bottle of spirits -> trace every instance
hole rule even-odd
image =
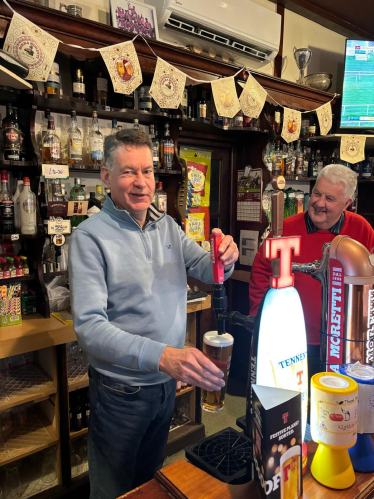
[[[44,137],[42,147],[42,162],[48,164],[57,164],[60,162],[61,150],[60,139],[55,132],[54,118],[51,115],[48,119],[48,127],[47,132]]]
[[[2,189],[0,193],[0,234],[11,234],[15,233],[14,214],[14,205],[12,197],[8,185],[8,172],[2,169],[1,173],[1,177]]]
[[[202,119],[207,119],[207,104],[203,96],[203,93],[201,89],[200,92],[200,96],[196,106],[197,112],[197,118]]]
[[[45,90],[47,94],[54,95],[60,95],[60,81],[59,64],[54,62],[52,64],[50,72],[48,76],[47,81],[45,84]]]
[[[102,208],[105,202],[106,198],[103,193],[103,190],[102,185],[96,185],[96,189],[95,196],[97,200],[98,200],[100,204],[100,208]]]
[[[36,198],[35,194],[31,191],[30,186],[30,178],[24,176],[23,182],[24,186],[22,191],[19,196],[20,213],[21,225],[21,234],[37,234],[36,211]]]
[[[243,127],[243,115],[242,110],[239,110],[237,114],[235,115],[234,120],[234,127],[244,128]]]
[[[47,203],[45,187],[45,183],[41,181],[40,186],[40,193],[38,197],[40,215],[44,225],[44,221],[48,219],[47,212]]]
[[[156,186],[156,205],[158,210],[162,212],[167,212],[167,195],[165,191],[163,190],[163,186],[162,182],[158,182]]]
[[[139,102],[139,109],[143,111],[148,111],[148,112],[152,111],[152,97],[150,93],[149,94],[150,87],[145,86],[141,86],[143,87],[140,87]]]
[[[273,175],[277,175],[276,176],[281,174],[282,164],[282,153],[280,150],[280,140],[278,140],[276,141],[275,152],[275,160],[273,164]]]
[[[165,130],[164,137],[162,141],[162,147],[161,152],[163,169],[172,170],[173,166],[174,152],[174,143],[170,135],[169,126],[168,122],[165,125]]]
[[[295,165],[296,175],[300,176],[303,172],[303,161],[304,163],[303,153],[301,147],[301,141],[299,140],[297,141],[296,152],[296,163]]]
[[[98,105],[105,106],[107,105],[108,91],[108,81],[105,77],[102,71],[99,71],[95,80],[96,80],[94,86],[94,102],[98,104]]]
[[[188,99],[188,91],[187,87],[185,87],[182,96],[181,103],[180,105],[185,117],[187,117]]]
[[[83,165],[82,146],[82,134],[80,130],[77,125],[76,111],[72,110],[71,113],[71,125],[68,131],[68,164],[80,167]]]
[[[21,154],[20,155],[20,160],[25,162],[26,158],[26,138],[25,131],[23,126],[20,122],[18,116],[18,109],[17,107],[13,107],[13,112],[14,122],[17,124],[19,133],[20,143],[20,150]]]
[[[19,232],[21,229],[20,206],[19,197],[23,187],[23,179],[22,175],[20,175],[17,180],[17,185],[16,190],[13,196],[14,210],[15,227]]]
[[[323,163],[320,150],[317,150],[316,155],[317,170],[319,174],[322,170],[324,165],[323,164]]]
[[[192,86],[191,86],[189,91],[188,92],[188,97],[187,110],[186,117],[189,118],[193,118],[194,116],[193,107],[192,90]]]
[[[6,116],[3,121],[2,126],[3,131],[4,151],[4,159],[14,161],[21,161],[21,145],[20,134],[18,124],[14,118],[12,105],[9,102],[7,105],[7,112]]]
[[[156,137],[154,125],[150,124],[150,137],[152,141],[153,155],[152,153],[153,159],[153,164],[154,170],[158,169],[159,167],[159,148],[160,150],[159,142]]]
[[[123,96],[123,107],[126,109],[134,109],[135,107],[135,92],[133,92],[131,93]]]
[[[89,135],[89,144],[90,148],[89,163],[94,169],[100,169],[103,164],[104,153],[103,152],[103,147],[104,143],[103,136],[99,129],[99,123],[97,115],[97,111],[93,111],[92,120],[92,128]]]
[[[82,406],[81,399],[80,395],[78,394],[75,408],[76,412],[76,430],[78,431],[82,430],[83,426],[83,410]]]
[[[73,75],[73,97],[85,100],[86,98],[85,77],[83,70],[80,68],[76,68]]]
[[[315,115],[315,113],[311,113],[310,115],[309,122],[309,137],[311,138],[316,136],[317,130],[317,125]]]
[[[316,154],[315,154],[310,164],[310,168],[312,171],[312,177],[317,177],[318,175],[318,167]]]
[[[112,124],[111,135],[115,135],[116,134],[118,130],[117,129],[117,121],[116,119],[112,119]]]
[[[133,122],[133,129],[136,130],[140,130],[139,120],[138,119],[134,119]]]
[[[289,143],[287,149],[286,168],[286,175],[289,176],[293,176],[295,173],[295,157],[292,143]]]
[[[95,192],[90,192],[90,197],[88,203],[88,205],[87,216],[90,217],[101,210],[101,203],[95,196]]]
[[[309,122],[309,118],[307,114],[304,114],[303,118],[302,116],[301,127],[301,131],[300,136],[302,139],[306,139],[309,138],[309,128],[310,124]]]
[[[75,184],[70,192],[69,201],[76,201],[76,206],[74,211],[77,212],[71,218],[71,226],[75,228],[84,220],[87,216],[79,214],[79,203],[86,200],[85,192],[81,184],[81,178],[75,178],[74,180]]]
[[[280,134],[282,129],[282,115],[281,108],[279,107],[277,107],[275,111],[274,118],[274,129],[276,134]]]
[[[306,177],[308,176],[309,166],[309,154],[306,146],[304,146],[303,151],[303,167],[302,176]]]

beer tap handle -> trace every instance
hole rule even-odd
[[[220,245],[222,241],[222,233],[217,234],[211,234],[211,257],[213,269],[213,280],[214,284],[219,284],[224,282],[224,266],[222,261],[220,260],[218,250]]]
[[[218,250],[222,240],[222,233],[218,234],[211,234],[210,242],[211,244],[211,256],[213,271],[213,295],[212,303],[217,323],[217,330],[219,335],[224,334],[225,332],[225,320],[227,316],[227,312],[228,302],[224,285],[224,266],[222,261],[220,260]]]

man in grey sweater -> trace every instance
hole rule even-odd
[[[149,136],[140,131],[126,130],[105,138],[105,165],[101,171],[102,182],[112,190],[102,210],[79,225],[72,235],[69,251],[69,268],[74,326],[81,347],[88,355],[90,366],[90,416],[88,447],[91,499],[113,499],[150,479],[162,465],[174,403],[176,379],[210,391],[218,390],[224,385],[222,372],[197,349],[183,349],[186,329],[187,274],[208,283],[212,283],[212,267],[209,254],[184,234],[171,217],[160,212],[151,204],[155,188],[152,157],[152,144]],[[230,276],[238,256],[238,249],[231,236],[225,236],[219,249],[225,268],[225,279]]]

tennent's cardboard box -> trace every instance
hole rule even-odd
[[[267,498],[276,499],[299,499],[302,495],[302,440],[301,417],[301,393],[277,388],[252,385],[252,406],[253,416],[252,423],[253,457],[255,472],[255,478],[259,480]]]

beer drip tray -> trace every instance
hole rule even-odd
[[[251,480],[248,471],[247,462],[251,456],[251,445],[249,439],[239,432],[229,427],[185,448],[185,453],[188,460],[193,464],[199,468],[225,483],[234,484],[241,484],[246,483]]]

